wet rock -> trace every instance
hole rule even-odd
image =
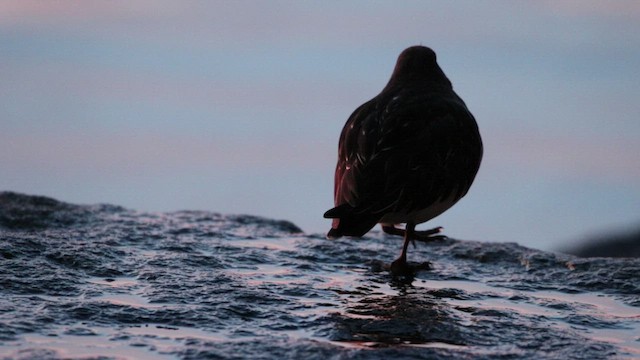
[[[109,205],[74,205],[47,198],[0,192],[0,352],[10,358],[123,358],[321,359],[336,358],[493,359],[497,358],[576,359],[632,358],[640,356],[640,301],[640,259],[581,258],[532,250],[514,244],[484,243],[450,239],[427,244],[420,243],[408,255],[417,272],[401,281],[387,271],[402,245],[399,239],[374,232],[362,239],[326,240],[322,234],[304,234],[292,223],[245,215],[228,215],[203,211],[144,213]]]
[[[561,251],[581,257],[627,257],[640,258],[640,228],[636,230],[610,234],[597,237],[586,241],[582,244],[573,248],[567,249]]]

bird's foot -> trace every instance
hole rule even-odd
[[[393,276],[411,276],[415,275],[415,273],[414,269],[410,266],[406,260],[406,259],[399,258],[391,263],[390,267],[390,271]]]
[[[435,235],[440,233],[443,229],[443,227],[437,227],[432,229],[420,231],[414,231],[412,238],[412,242],[415,248],[415,241],[428,242],[448,239],[446,235]],[[385,233],[392,235],[403,236],[404,238],[406,231],[403,229],[397,228],[392,225],[385,225],[381,227]]]
[[[445,229],[442,227],[437,227],[432,229],[421,231],[415,231],[414,234],[414,239],[419,241],[428,242],[440,240],[444,240],[447,238],[446,235],[436,235],[440,233]]]
[[[389,268],[390,273],[395,277],[405,277],[412,278],[417,272],[425,270],[431,270],[432,267],[430,262],[416,263],[410,263],[406,261],[406,259],[399,258],[392,262]]]

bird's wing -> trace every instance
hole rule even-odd
[[[376,99],[375,98],[357,108],[351,115],[345,124],[340,135],[338,154],[338,159],[335,173],[334,194],[335,206],[346,204],[356,206],[358,197],[357,190],[357,183],[361,176],[360,171],[365,162],[365,155],[360,152],[364,141],[360,135],[363,130],[363,124],[368,124],[375,120]]]
[[[478,166],[473,150],[478,148],[479,138],[475,121],[462,101],[454,94],[448,97],[424,95],[420,96],[411,96],[401,93],[385,101],[374,99],[357,109],[347,122],[341,136],[336,176],[335,193],[336,206],[347,203],[358,213],[408,212],[421,209],[452,195],[462,197],[470,186]],[[456,167],[451,167],[455,163],[461,163]]]

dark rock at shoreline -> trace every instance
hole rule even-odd
[[[581,257],[616,257],[621,258],[625,257],[640,258],[640,229],[636,230],[602,236],[587,241],[582,244],[569,249],[562,250],[563,252]]]

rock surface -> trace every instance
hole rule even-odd
[[[595,359],[640,357],[640,259],[582,258],[533,250],[513,244],[485,243],[449,239],[411,249],[410,261],[432,261],[432,268],[411,279],[394,279],[383,269],[399,252],[402,240],[373,232],[365,239],[325,240],[323,235],[304,234],[292,223],[242,215],[233,216],[199,211],[144,213],[109,205],[73,205],[47,198],[0,192],[0,359],[62,358],[199,359],[343,359],[411,358],[416,359]]]
[[[578,246],[568,249],[563,249],[563,252],[582,257],[631,257],[640,258],[640,227],[634,230],[604,235],[590,239]]]

